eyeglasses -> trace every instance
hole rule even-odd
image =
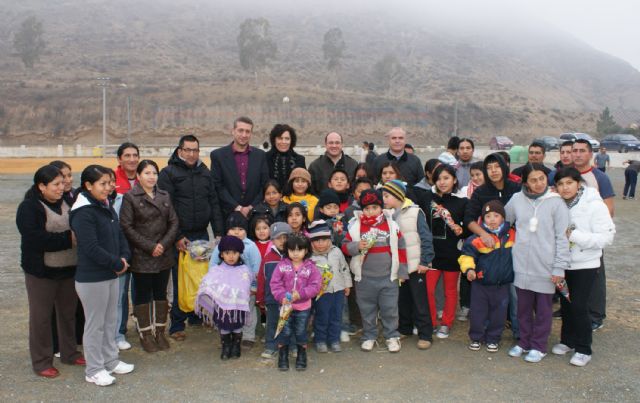
[[[182,148],[181,148],[183,152],[190,154],[191,153],[199,153],[200,150],[198,149]]]

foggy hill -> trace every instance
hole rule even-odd
[[[626,62],[596,50],[557,29],[517,14],[501,19],[488,12],[486,17],[469,15],[476,10],[456,10],[405,2],[392,9],[331,0],[318,5],[304,0],[290,7],[287,2],[209,1],[38,0],[2,1],[0,17],[0,139],[5,143],[32,141],[43,134],[59,142],[94,141],[101,128],[101,95],[95,77],[112,76],[108,102],[110,136],[122,137],[126,132],[126,97],[131,96],[133,132],[140,137],[174,139],[176,132],[193,131],[213,136],[226,132],[232,119],[240,113],[254,117],[263,136],[275,122],[288,120],[306,135],[302,142],[311,144],[328,129],[337,129],[358,138],[386,131],[391,125],[403,125],[421,137],[440,140],[453,129],[454,106],[457,101],[460,131],[483,139],[498,133],[522,139],[569,130],[594,131],[596,114],[608,105],[621,123],[630,123],[640,110],[640,73]],[[237,38],[240,24],[247,18],[268,18],[272,37],[278,48],[276,59],[258,73],[258,87],[251,72],[243,70],[239,63]],[[33,69],[26,69],[13,49],[12,39],[22,20],[33,14],[43,21],[47,51]],[[323,34],[333,27],[340,27],[347,47],[337,76],[328,71],[322,52]],[[386,55],[398,61],[393,79],[385,90],[372,72],[375,64]],[[281,103],[284,96],[290,97],[290,105]]]

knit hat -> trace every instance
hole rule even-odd
[[[311,223],[308,227],[308,238],[313,241],[314,239],[325,238],[331,238],[331,233],[330,228],[324,220],[316,220]]]
[[[221,239],[218,245],[219,252],[230,251],[234,251],[238,252],[242,254],[244,250],[244,245],[243,241],[238,238],[234,236],[225,236],[221,238]]]
[[[383,206],[382,196],[379,191],[371,189],[367,189],[361,193],[359,203],[362,209],[369,205],[375,204],[381,207]]]
[[[406,195],[406,184],[400,180],[395,179],[387,181],[380,190],[387,192],[402,202],[404,202]]]
[[[502,203],[498,200],[493,200],[484,204],[482,208],[482,217],[484,218],[485,215],[490,212],[494,212],[500,214],[503,218],[504,219],[506,215],[504,207]]]
[[[248,231],[248,221],[244,215],[238,211],[233,211],[228,217],[226,223],[226,227],[227,229],[239,227],[245,229],[243,230]]]
[[[290,175],[289,180],[290,181],[292,181],[297,178],[301,178],[306,180],[310,185],[311,183],[311,176],[309,172],[306,169],[298,167],[293,170]]]
[[[285,222],[277,222],[273,224],[272,224],[270,228],[270,235],[272,241],[282,235],[288,235],[292,232],[291,228],[289,224]]]
[[[329,204],[335,204],[340,205],[340,200],[338,194],[332,189],[325,189],[320,193],[319,198],[317,205],[318,208],[321,208]]]

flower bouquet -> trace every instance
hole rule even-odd
[[[208,261],[215,247],[214,243],[206,240],[196,240],[189,243],[188,250],[189,255],[193,260],[200,261]]]
[[[366,234],[361,235],[361,240],[367,241],[366,242],[366,246],[360,253],[362,257],[366,256],[369,250],[370,249],[374,246],[377,240],[378,236],[379,230],[375,228],[371,228]]]
[[[322,283],[321,288],[316,298],[317,301],[326,291],[330,282],[333,277],[333,274],[329,265],[327,264],[323,264],[321,265],[317,265],[317,266],[320,271],[322,275]]]

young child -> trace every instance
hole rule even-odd
[[[305,168],[295,168],[291,173],[284,193],[283,202],[290,204],[294,202],[298,202],[306,208],[307,214],[307,218],[309,222],[313,221],[316,205],[318,201],[317,197],[310,193],[311,185],[311,175]]]
[[[290,225],[292,233],[297,233],[306,234],[308,221],[306,209],[301,203],[297,202],[292,203],[287,205],[285,212],[285,218],[286,222]]]
[[[350,204],[350,196],[349,192],[350,188],[350,183],[349,178],[347,172],[342,169],[336,168],[332,173],[329,179],[328,188],[333,190],[337,194],[339,201],[338,205],[340,213],[343,213]]]
[[[255,243],[260,253],[261,260],[267,253],[271,242],[270,235],[270,225],[272,224],[270,216],[265,214],[255,214],[251,219],[249,227],[250,229],[251,238]]]
[[[244,244],[242,240],[234,236],[225,236],[220,241],[218,245],[220,264],[211,265],[208,272],[202,280],[196,299],[195,312],[204,319],[205,323],[214,325],[219,331],[222,343],[221,360],[241,357],[241,350],[242,330],[251,315],[251,283],[254,277],[253,273],[250,268],[243,263],[241,255],[244,251]]]
[[[331,232],[331,240],[334,245],[341,246],[342,240],[344,236],[343,227],[342,214],[340,214],[340,200],[338,194],[332,189],[326,189],[321,192],[318,203],[316,218],[325,221]]]
[[[495,242],[493,247],[488,247],[479,236],[473,235],[465,241],[459,261],[460,269],[471,283],[470,324],[469,334],[470,340],[469,349],[476,351],[480,349],[481,343],[486,342],[486,351],[491,352],[497,352],[507,313],[509,298],[509,289],[514,277],[511,249],[515,241],[515,232],[505,220],[505,208],[499,200],[486,202],[482,209],[483,228],[488,232]]]
[[[316,220],[309,227],[309,236],[313,253],[311,258],[323,274],[323,278],[327,275],[323,272],[330,273],[331,277],[324,291],[315,304],[314,337],[317,353],[328,353],[328,345],[333,353],[341,352],[340,340],[342,323],[342,316],[345,297],[349,295],[352,281],[347,263],[340,249],[332,245],[330,227],[322,220]]]
[[[260,357],[269,359],[274,358],[276,351],[276,342],[274,337],[279,316],[279,304],[271,292],[270,283],[273,273],[277,265],[285,255],[285,247],[288,237],[291,233],[291,227],[286,223],[278,222],[271,225],[270,229],[271,237],[271,243],[268,252],[263,259],[258,275],[256,299],[256,304],[266,311],[265,349]]]
[[[260,253],[255,243],[247,237],[248,223],[247,219],[239,212],[232,212],[229,216],[226,223],[227,231],[227,235],[239,238],[244,243],[244,250],[241,255],[242,261],[250,268],[252,275],[251,289],[250,310],[250,314],[242,330],[242,335],[244,339],[242,342],[243,346],[250,348],[255,344],[255,330],[257,323],[257,317],[255,303],[255,295],[257,287],[256,277],[260,267],[261,261]],[[221,263],[221,259],[218,244],[212,254],[210,262],[210,267]]]
[[[370,179],[365,177],[361,177],[356,179],[353,187],[352,196],[353,200],[351,204],[344,212],[343,222],[345,225],[352,219],[354,215],[354,211],[362,210],[359,204],[360,195],[363,191],[369,189],[373,189],[373,183]]]
[[[378,191],[366,190],[361,194],[359,203],[363,210],[355,212],[354,218],[350,221],[342,249],[345,255],[351,256],[350,268],[354,275],[357,302],[360,310],[363,324],[363,333],[361,347],[362,351],[372,351],[377,339],[377,320],[379,315],[382,323],[384,336],[389,352],[397,352],[401,349],[398,329],[398,300],[399,292],[398,279],[404,280],[408,278],[405,241],[390,211],[382,209],[382,196]]]
[[[292,310],[283,330],[278,337],[278,347],[279,351],[278,364],[278,369],[286,372],[289,368],[288,353],[291,333],[295,334],[297,346],[296,370],[303,371],[307,366],[307,356],[306,352],[308,339],[307,330],[308,321],[311,309],[312,299],[318,295],[322,285],[322,277],[314,262],[310,259],[311,253],[309,240],[301,234],[291,234],[288,238],[286,246],[287,250],[286,255],[277,265],[270,282],[271,291],[275,299],[282,305],[291,304]]]
[[[409,279],[400,286],[399,295],[399,323],[398,330],[403,336],[410,337],[413,333],[414,325],[418,331],[418,349],[424,350],[429,348],[432,342],[433,326],[431,319],[426,289],[426,273],[430,266],[434,256],[432,236],[428,226],[424,212],[406,196],[406,190],[405,183],[398,180],[390,180],[382,187],[383,199],[385,208],[395,210],[394,219],[398,224],[405,239]]]
[[[272,217],[272,222],[281,222],[285,221],[285,211],[287,204],[282,201],[282,191],[277,181],[270,179],[265,183],[263,190],[263,201],[254,206],[254,211],[260,212],[262,214],[268,214]]]
[[[478,161],[471,164],[470,169],[470,180],[467,186],[465,186],[460,190],[459,195],[471,199],[473,192],[479,187],[483,185],[485,181],[483,171],[483,161]]]

